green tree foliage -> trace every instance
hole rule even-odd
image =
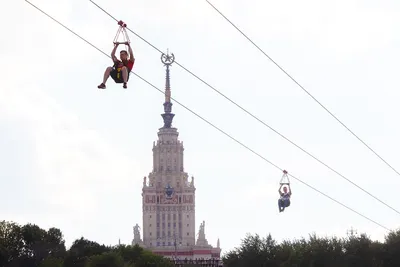
[[[58,258],[63,258],[65,254],[65,246],[61,231],[55,228],[52,228],[47,231],[42,229],[38,225],[28,224],[21,226],[12,222],[0,221],[0,267],[12,266],[25,267],[34,267],[39,266],[46,259],[51,257],[56,260]]]
[[[74,241],[70,249],[66,250],[62,231],[56,228],[51,228],[47,231],[34,224],[28,224],[21,226],[13,222],[0,221],[0,267],[145,267],[149,266],[166,267],[172,267],[173,265],[169,260],[154,254],[138,246],[130,246],[120,245],[113,247],[103,245],[86,239],[82,237]]]
[[[247,266],[258,267],[400,267],[400,229],[399,231],[388,234],[383,243],[371,240],[366,234],[356,235],[352,234],[346,238],[336,238],[318,237],[314,234],[310,236],[308,240],[304,239],[289,241],[284,241],[279,244],[269,235],[265,238],[255,235],[248,235],[243,239],[240,247],[228,252],[223,258],[225,267],[243,267]]]
[[[90,257],[98,255],[111,251],[111,248],[83,238],[83,237],[74,241],[65,258],[64,265],[63,267],[85,267],[87,262]]]
[[[23,250],[24,246],[22,235],[22,231],[20,226],[12,222],[0,221],[0,266],[4,266],[16,260],[19,256],[21,251]]]
[[[121,255],[115,252],[105,252],[99,255],[95,255],[91,256],[87,262],[86,267],[110,267],[108,266],[117,267],[124,267],[125,263]]]
[[[314,234],[307,239],[303,238],[298,240],[286,240],[280,243],[276,242],[270,234],[264,238],[257,235],[247,235],[242,241],[241,246],[230,251],[223,257],[224,267],[360,267],[400,267],[400,230],[388,234],[383,242],[372,241],[366,234],[356,235],[352,234],[345,238],[338,238],[318,237]],[[13,222],[0,221],[0,267],[147,267],[151,266],[158,267],[170,267],[175,266],[172,262],[138,246],[120,245],[112,247],[103,245],[86,239],[82,237],[74,241],[70,249],[66,250],[62,231],[56,228],[45,230],[34,224],[19,225]]]
[[[44,259],[44,260],[40,262],[39,267],[63,267],[63,258],[59,258],[51,257],[51,256]]]

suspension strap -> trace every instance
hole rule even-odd
[[[290,185],[290,181],[288,176],[287,173],[289,173],[285,170],[284,169],[282,177],[280,181],[280,184],[283,185]]]
[[[118,41],[120,35],[122,34],[123,41],[120,41],[120,42],[126,42],[130,43],[130,40],[126,30],[127,24],[120,20],[118,23],[119,27],[116,35],[113,42],[114,44],[118,42],[119,42],[119,40]],[[127,47],[125,44],[125,49],[127,49]]]

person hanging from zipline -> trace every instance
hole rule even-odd
[[[127,83],[129,79],[129,74],[133,67],[135,62],[135,58],[133,54],[132,47],[131,49],[129,38],[126,32],[126,24],[119,20],[118,24],[120,27],[114,40],[114,47],[111,53],[111,57],[113,61],[114,65],[111,67],[107,67],[104,74],[103,81],[98,87],[100,89],[106,89],[106,83],[109,77],[111,76],[113,80],[117,83],[123,83],[123,88],[126,89],[127,87]],[[120,59],[117,58],[115,54],[117,49],[120,44],[124,44],[129,49],[120,51]],[[123,42],[117,42],[118,37],[121,32],[123,33],[125,41]]]
[[[286,208],[290,206],[290,199],[292,194],[290,186],[290,182],[288,177],[287,175],[287,171],[285,170],[282,172],[284,173],[281,179],[280,183],[280,187],[278,191],[280,196],[280,197],[278,201],[279,212],[283,212],[285,209]],[[287,185],[287,187],[284,187],[284,185]],[[281,191],[282,189],[283,186],[283,192]]]

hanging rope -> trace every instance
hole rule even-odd
[[[127,24],[120,20],[118,23],[119,27],[113,42],[114,44],[121,43],[125,43],[125,50],[129,49],[128,48],[126,44],[127,43],[131,44],[130,43],[130,40],[126,30]],[[123,42],[118,42],[118,39],[121,34],[122,34]]]

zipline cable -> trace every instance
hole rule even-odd
[[[398,171],[385,160],[374,150],[365,142],[348,127],[336,116],[331,112],[319,101],[308,91],[288,73],[265,52],[254,42],[244,33],[230,20],[219,10],[208,0],[204,0],[216,11],[229,23],[238,31],[251,43],[274,64],[284,73],[295,83],[306,93],[316,102],[327,112],[338,122],[346,129],[363,144],[372,152],[382,161],[396,173],[400,176],[400,172]]]
[[[262,159],[276,168],[282,171],[284,170],[267,159],[244,144],[236,139],[235,138],[196,113],[184,105],[182,104],[172,97],[169,97],[173,100],[179,105],[208,124],[231,139]],[[386,227],[372,219],[353,209],[319,190],[298,178],[290,174],[287,174],[306,186],[310,188],[333,201],[349,210],[366,219],[383,228],[388,231],[392,231]],[[42,10],[32,3],[27,0],[24,0],[28,3],[44,14],[51,19],[63,27],[88,44],[109,58],[111,58],[110,56],[100,49],[79,35],[48,14]],[[161,93],[165,95],[165,92],[143,78],[137,74],[135,72],[131,71],[134,75]]]
[[[400,211],[396,209],[366,190],[343,175],[319,159],[298,145],[270,126],[260,119],[238,104],[232,100],[215,88],[176,61],[173,62],[195,77],[219,94],[236,106],[274,132],[293,145],[332,171],[368,195],[381,203],[395,212],[400,215]],[[162,54],[165,53],[159,49],[132,30],[126,26],[127,31],[128,30],[146,43]],[[118,22],[118,20],[108,12],[93,1],[89,0],[91,2],[101,10],[108,15],[113,19]]]

